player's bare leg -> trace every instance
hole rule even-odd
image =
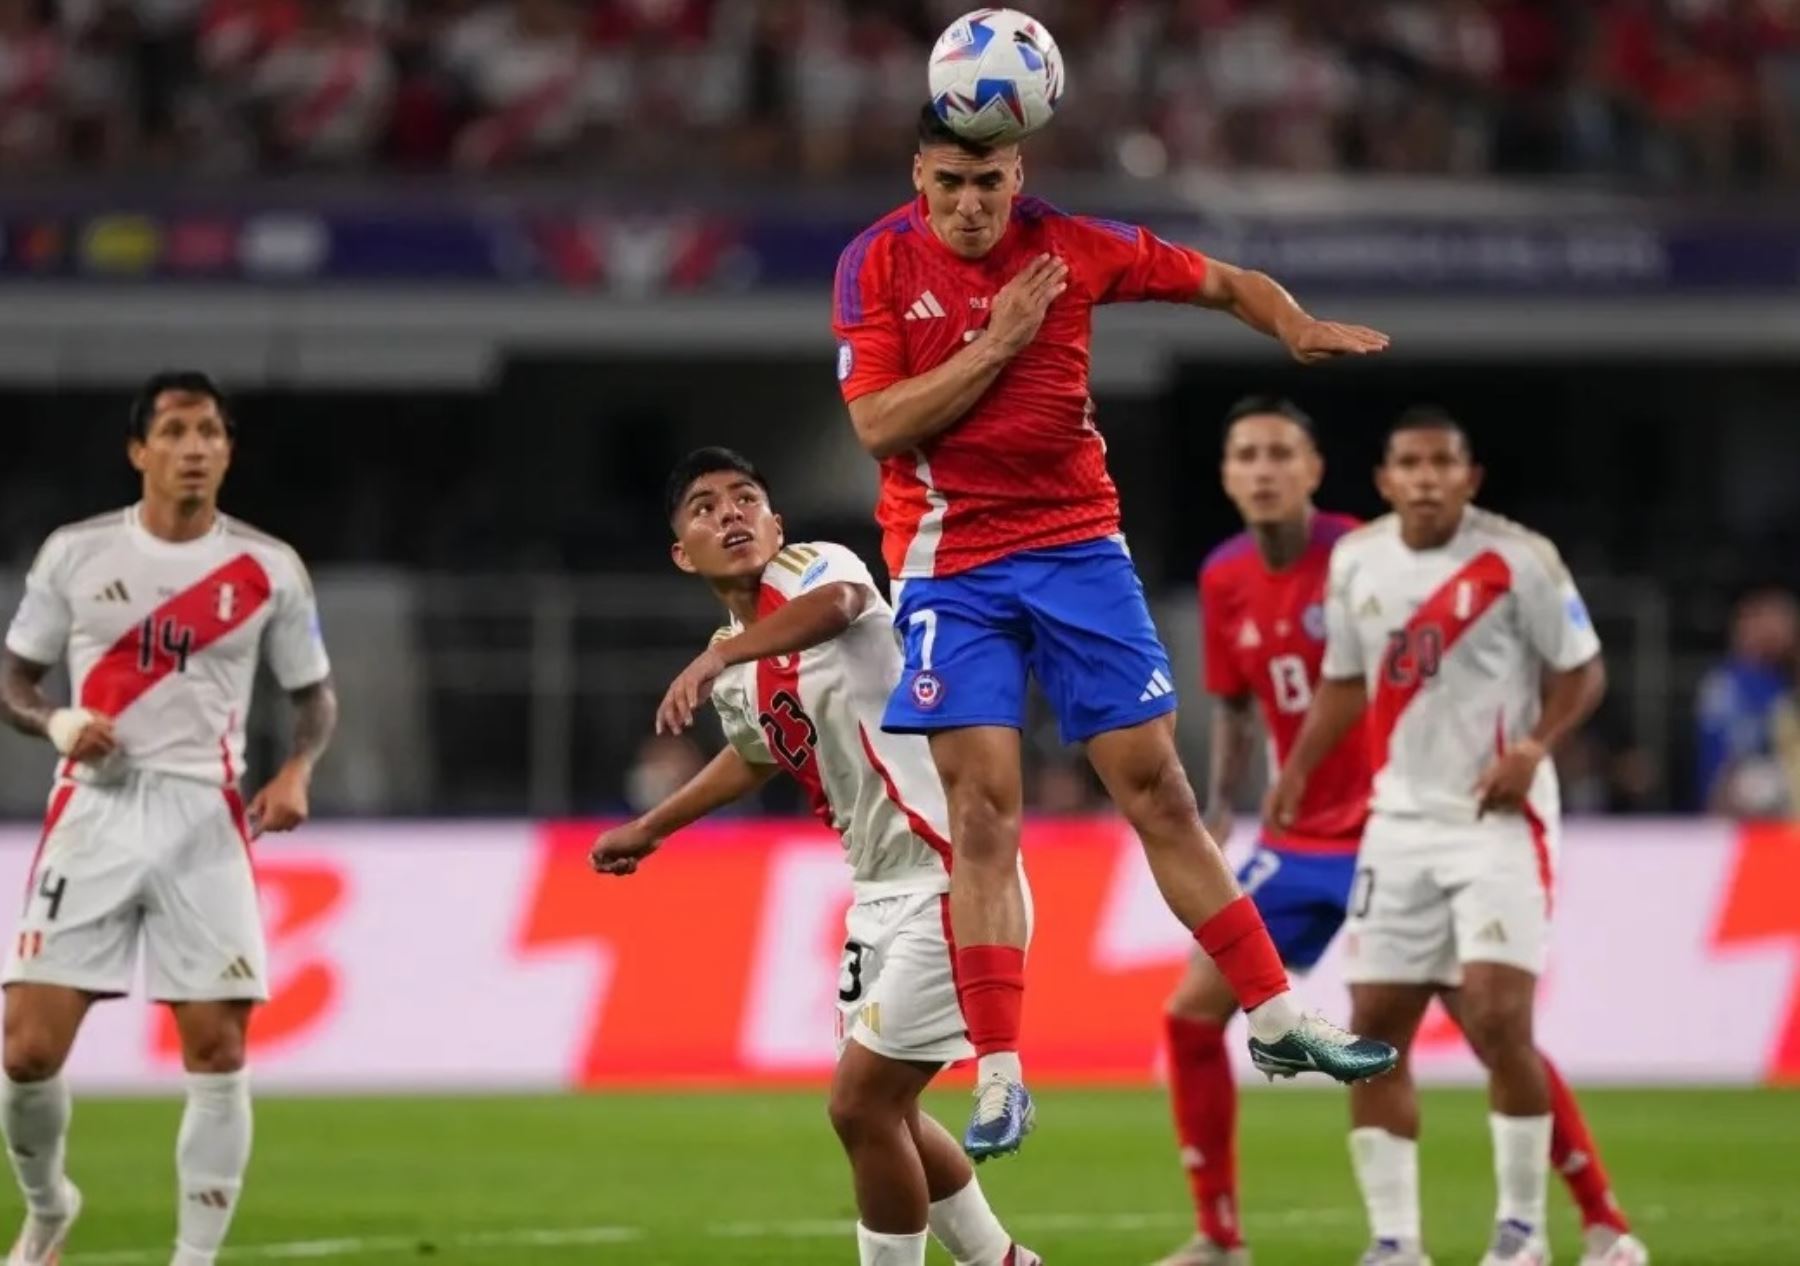
[[[1534,1042],[1533,1021],[1536,975],[1509,964],[1475,961],[1464,965],[1460,1017],[1466,1039],[1489,1073],[1490,1113],[1498,1194],[1495,1234],[1483,1266],[1535,1266],[1549,1259],[1545,1237],[1547,1185],[1552,1128],[1550,1084]]]
[[[1173,713],[1140,724],[1096,735],[1087,742],[1088,756],[1112,798],[1136,831],[1163,898],[1218,968],[1250,1020],[1252,1058],[1270,1076],[1317,1070],[1347,1083],[1379,1074],[1394,1066],[1393,1048],[1351,1036],[1315,1015],[1303,1015],[1291,999],[1286,971],[1256,907],[1240,890],[1223,853],[1204,828],[1192,789],[1175,749]]]
[[[1355,1085],[1350,1090],[1351,1121],[1350,1148],[1356,1179],[1363,1196],[1371,1230],[1371,1243],[1362,1260],[1365,1266],[1430,1266],[1422,1247],[1418,1153],[1420,1113],[1410,1059],[1412,1043],[1437,987],[1412,984],[1352,984],[1352,1028],[1395,1047],[1401,1053],[1397,1068],[1387,1076]]]
[[[924,1167],[930,1202],[929,1224],[932,1235],[949,1251],[957,1266],[1041,1266],[1041,1257],[1014,1242],[990,1207],[971,1164],[952,1134],[915,1105],[909,1122],[915,1144]]]
[[[1579,1211],[1584,1231],[1585,1250],[1581,1266],[1647,1266],[1649,1251],[1631,1231],[1630,1224],[1614,1193],[1600,1152],[1575,1096],[1552,1061],[1540,1049],[1539,1054],[1550,1089],[1552,1122],[1551,1163],[1564,1182]],[[1444,990],[1438,997],[1449,1016],[1462,1027],[1460,990]]]
[[[913,1135],[909,1118],[937,1066],[907,1063],[881,1056],[853,1041],[847,1043],[834,1071],[828,1107],[830,1119],[849,1160],[859,1218],[858,1237],[861,1266],[922,1266],[925,1260],[929,1199],[924,1168]]]
[[[964,1140],[964,1149],[978,1160],[1015,1153],[1034,1125],[1034,1109],[1024,1085],[1019,1055],[1028,918],[1018,866],[1023,796],[1019,733],[1008,727],[978,726],[933,733],[930,742],[933,759],[944,784],[954,856],[950,877],[950,907],[958,996],[979,1063],[975,1111]]]
[[[8,1266],[36,1266],[56,1260],[80,1211],[80,1193],[65,1175],[66,1141],[71,1111],[69,1092],[61,1073],[94,996],[76,989],[40,983],[12,983],[5,988],[4,1027],[4,1087],[0,1087],[0,1121],[4,1126],[10,1159],[26,1205],[26,1219],[7,1259]]]
[[[245,1000],[183,1002],[170,1004],[180,1037],[187,1078],[187,1099],[178,1137],[176,1154],[179,1188],[178,1235],[172,1266],[213,1266],[226,1236],[240,1195],[251,1151],[252,1111],[245,1061],[252,1004]]]
[[[1224,1043],[1225,1029],[1238,1009],[1236,998],[1221,972],[1204,953],[1196,951],[1166,1005],[1166,1024],[1170,1058],[1171,1102],[1183,1166],[1188,1176],[1198,1224],[1194,1238],[1156,1266],[1247,1266],[1250,1258],[1243,1243],[1237,1208],[1237,1090]]]

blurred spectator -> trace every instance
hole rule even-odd
[[[582,132],[587,112],[586,47],[578,7],[570,0],[511,0],[507,4],[477,9],[448,30],[441,46],[442,64],[469,119],[455,141],[453,159],[460,168],[487,169],[551,157],[571,150]]]
[[[49,165],[61,152],[64,142],[62,118],[66,48],[42,0],[0,0],[0,164],[22,170]]]
[[[1779,817],[1794,812],[1800,802],[1791,798],[1776,743],[1776,719],[1783,707],[1792,708],[1797,654],[1800,649],[1800,605],[1789,592],[1763,589],[1743,597],[1733,613],[1730,656],[1705,676],[1698,701],[1698,801],[1703,810],[1732,817]]]
[[[262,54],[251,73],[248,90],[255,107],[262,152],[271,160],[307,163],[341,163],[369,155],[382,137],[394,78],[387,49],[372,28],[356,19],[347,0],[302,0],[299,24]]]
[[[690,737],[664,734],[651,736],[643,741],[626,776],[625,795],[631,811],[636,814],[646,812],[682,786],[705,766],[708,758]]]

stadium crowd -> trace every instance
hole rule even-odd
[[[839,175],[892,160],[892,148],[871,140],[898,132],[922,95],[928,42],[965,0],[0,0],[0,170],[340,168],[382,164],[405,168],[721,171],[737,176]],[[1185,167],[1452,174],[1567,174],[1687,187],[1800,181],[1800,4],[1792,0],[1031,0],[1060,39],[1077,103],[1037,145],[1060,165],[1152,177]]]

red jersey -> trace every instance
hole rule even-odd
[[[849,244],[837,266],[834,300],[838,376],[846,402],[933,370],[982,333],[994,294],[1040,253],[1058,255],[1069,267],[1067,289],[1051,306],[1039,331],[963,418],[914,450],[883,460],[877,517],[884,533],[883,555],[892,578],[952,575],[1021,551],[1089,541],[1118,533],[1121,515],[1088,390],[1092,308],[1110,302],[1196,300],[1206,273],[1206,257],[1129,224],[1070,216],[1035,198],[1019,198],[999,243],[982,259],[963,259],[937,238],[928,225],[922,197],[885,217]]]
[[[1320,512],[1314,515],[1306,548],[1295,564],[1279,572],[1269,570],[1248,531],[1231,538],[1208,555],[1200,575],[1206,690],[1217,697],[1238,698],[1250,693],[1256,697],[1279,764],[1285,764],[1299,734],[1320,677],[1326,642],[1326,592],[1330,558],[1335,541],[1360,525],[1351,517]],[[1295,824],[1287,835],[1267,841],[1274,847],[1354,853],[1367,815],[1371,781],[1367,745],[1360,720],[1325,758],[1310,779]]]

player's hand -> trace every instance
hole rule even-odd
[[[1263,817],[1266,826],[1274,831],[1285,831],[1291,828],[1298,816],[1305,789],[1305,781],[1284,770],[1266,795]]]
[[[1534,739],[1524,738],[1511,745],[1489,766],[1480,779],[1475,790],[1478,803],[1478,817],[1490,812],[1518,813],[1523,809],[1538,767],[1546,755],[1544,747]]]
[[[247,823],[252,838],[268,832],[288,832],[302,825],[309,817],[309,792],[310,772],[305,765],[289,762],[254,797],[246,812]]]
[[[679,734],[693,725],[695,712],[710,698],[715,681],[729,665],[715,648],[710,647],[689,664],[668,688],[657,710],[655,729],[656,734]]]
[[[1067,289],[1068,266],[1062,259],[1043,253],[1028,264],[999,290],[991,305],[986,337],[1009,356],[1015,355],[1031,342],[1036,335],[1052,302]]]
[[[604,831],[592,845],[589,858],[595,873],[621,876],[634,874],[641,863],[659,848],[661,840],[635,822]]]
[[[45,726],[47,736],[59,752],[70,760],[82,763],[97,763],[116,751],[118,745],[111,718],[82,708],[64,708],[52,713]]]
[[[1345,356],[1363,356],[1384,352],[1391,342],[1388,335],[1367,327],[1309,319],[1281,332],[1281,340],[1295,360],[1307,364]]]

